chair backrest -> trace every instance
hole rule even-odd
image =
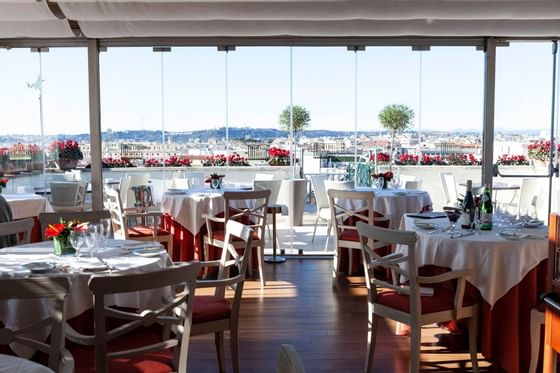
[[[58,210],[65,211],[82,211],[84,208],[88,183],[81,181],[53,181],[49,183],[51,194],[51,203],[56,212]]]
[[[329,180],[325,180],[324,183],[325,189],[327,192],[332,189],[335,190],[350,190],[355,188],[355,184],[354,181],[341,181]]]
[[[277,367],[276,369],[277,373],[305,373],[305,369],[297,352],[293,346],[288,344],[283,344],[280,349],[277,360]]]
[[[322,208],[329,208],[329,202],[327,192],[325,185],[325,181],[329,178],[325,175],[312,175],[310,177],[312,186],[315,194],[315,198],[318,210]]]
[[[120,193],[121,203],[122,201],[123,206],[127,206],[128,192],[130,185],[130,181],[131,181],[130,177],[126,176],[122,178],[121,178],[118,186],[117,189],[119,189]]]
[[[417,180],[413,181],[406,181],[404,184],[404,189],[413,189],[417,190],[421,189],[421,185],[422,181],[420,180]]]
[[[362,258],[368,292],[368,299],[370,303],[374,303],[377,295],[377,287],[383,287],[395,290],[401,293],[410,295],[410,312],[418,317],[421,313],[420,292],[420,288],[418,284],[418,271],[415,258],[415,246],[417,237],[415,232],[409,231],[401,231],[377,227],[362,222],[358,222],[357,227],[361,242]],[[407,246],[407,255],[390,252],[384,256],[379,255],[375,250],[378,247],[398,244]],[[391,271],[391,278],[388,280],[384,278],[377,278],[374,268],[380,266]],[[407,287],[400,286],[401,278],[405,278],[408,282]]]
[[[111,217],[109,210],[101,210],[99,211],[66,212],[40,213],[38,218],[40,222],[41,226],[42,236],[43,240],[46,240],[45,234],[45,230],[49,224],[54,224],[59,223],[61,217],[64,221],[75,220],[85,223],[85,222],[92,223],[99,223],[101,219],[110,219]]]
[[[457,205],[458,194],[454,176],[452,173],[444,172],[445,173],[440,173],[440,177],[444,194],[446,199],[445,204],[451,206]]]
[[[338,244],[341,240],[341,237],[344,232],[357,231],[356,223],[360,221],[373,225],[374,219],[374,200],[375,194],[370,191],[352,191],[331,189],[327,191],[329,198],[329,202],[331,210],[331,221],[335,230],[335,235]]]
[[[535,209],[536,214],[537,203],[540,190],[540,183],[539,179],[533,178],[524,178],[521,185],[519,197],[518,209],[518,213],[522,211],[523,209],[527,209],[527,213],[531,213],[530,208]]]
[[[89,287],[93,294],[94,298],[95,340],[95,371],[103,373],[108,371],[108,359],[126,356],[133,356],[156,350],[163,350],[171,347],[176,348],[174,356],[179,357],[176,363],[178,372],[187,372],[187,357],[192,319],[193,300],[196,286],[196,278],[200,268],[200,263],[192,262],[154,271],[131,274],[93,275],[89,282]],[[164,341],[148,345],[124,350],[107,352],[107,342],[142,326],[149,326],[156,323],[162,324],[167,328],[175,326],[182,332],[171,335],[165,332]],[[129,312],[112,308],[110,304],[105,304],[105,296],[110,295],[140,291],[163,289],[168,288],[174,293],[171,299],[163,298],[159,306],[152,308],[146,308]],[[106,329],[106,317],[113,317],[129,321],[125,324],[110,330]]]
[[[126,200],[121,200],[124,207],[134,207],[136,201],[135,197],[135,193],[131,188],[137,186],[149,185],[149,173],[135,173],[128,175],[129,183],[127,191],[127,196]]]
[[[30,242],[31,234],[32,229],[36,221],[32,218],[28,218],[9,222],[0,223],[0,248],[5,247],[13,246],[17,244],[26,244]]]
[[[134,194],[134,207],[144,209],[148,209],[151,207],[155,206],[153,199],[152,193],[152,189],[150,185],[138,185],[136,186],[131,186],[130,188]]]
[[[269,199],[269,203],[274,204],[278,203],[278,196],[281,188],[282,180],[253,180],[253,190],[270,190],[271,192]]]
[[[225,232],[224,247],[221,254],[217,280],[221,283],[215,289],[214,295],[221,298],[225,298],[226,287],[232,287],[234,290],[234,295],[231,307],[231,317],[235,319],[238,315],[240,306],[245,279],[249,263],[251,261],[252,243],[254,229],[251,226],[240,223],[234,220],[229,220],[226,224]],[[241,251],[239,245],[234,243],[235,238],[244,242],[244,246]],[[199,283],[212,283],[213,280],[200,280]],[[235,268],[235,271],[230,271]]]
[[[0,328],[0,344],[5,345],[12,343],[18,343],[33,348],[49,355],[48,364],[49,368],[56,372],[74,372],[74,362],[71,355],[65,348],[65,336],[66,302],[70,287],[70,280],[65,277],[29,277],[31,278],[0,279],[0,300],[4,301],[8,300],[47,299],[51,300],[49,317],[32,324],[28,324],[21,328],[12,329],[3,325]],[[39,335],[45,334],[45,328],[50,328],[50,338],[49,343],[33,338],[34,332],[39,331]]]
[[[405,185],[406,182],[411,181],[415,181],[417,180],[416,176],[412,175],[399,175],[399,181],[401,185]]]
[[[259,190],[255,191],[224,191],[224,198],[225,202],[224,209],[225,222],[232,220],[244,223],[248,225],[254,229],[259,237],[264,241],[264,231],[266,224],[267,211],[268,203],[271,192],[270,190]]]
[[[115,239],[128,239],[128,229],[123,212],[124,213],[123,205],[121,201],[121,195],[119,189],[111,188],[104,188],[104,207],[109,211],[113,233]]]
[[[265,181],[275,180],[274,179],[274,174],[270,173],[256,173],[255,176],[254,180]]]
[[[356,186],[364,187],[368,187],[371,186],[372,182],[371,178],[372,168],[369,164],[358,163],[356,169],[356,179],[355,177]]]
[[[172,180],[171,186],[172,188],[181,189],[187,189],[190,187],[189,178],[185,177],[177,176],[179,175],[175,174]]]

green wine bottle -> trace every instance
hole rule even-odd
[[[486,185],[482,196],[482,200],[480,210],[480,230],[492,230],[493,226],[492,218],[493,210],[490,188]]]

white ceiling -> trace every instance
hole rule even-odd
[[[560,37],[560,0],[492,0],[488,1],[452,0],[223,0],[174,1],[72,0],[47,1],[43,0],[0,0],[0,39],[27,38],[74,38],[75,34],[70,26],[71,22],[76,20],[83,36],[90,38],[171,37],[374,37],[400,36],[439,37]]]

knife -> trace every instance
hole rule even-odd
[[[457,234],[450,236],[451,239],[463,237],[467,236],[474,235],[475,232],[469,232],[465,233]]]

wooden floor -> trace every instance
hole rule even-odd
[[[276,357],[281,344],[286,343],[292,344],[300,354],[307,372],[363,372],[365,357],[367,314],[366,291],[363,278],[351,277],[342,280],[338,290],[333,290],[331,283],[332,259],[296,258],[281,264],[265,264],[267,285],[262,292],[256,280],[248,280],[246,284],[241,309],[239,336],[241,372],[275,372]],[[379,329],[374,362],[374,372],[407,372],[409,355],[409,338],[405,336],[394,336],[394,323],[382,321]],[[434,333],[446,332],[434,326],[425,328],[422,339],[422,371],[439,372],[471,372],[469,353],[454,353],[435,345]],[[218,368],[212,335],[191,338],[188,373],[217,372]],[[479,355],[480,372],[499,372],[493,367]],[[226,354],[227,372],[232,371],[228,345],[230,336],[226,334]]]

